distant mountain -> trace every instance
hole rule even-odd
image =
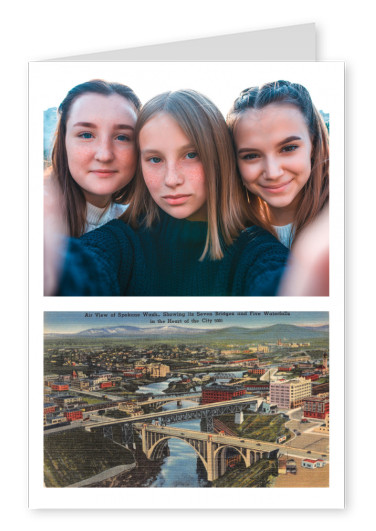
[[[322,327],[320,329],[313,327],[304,327],[293,325],[277,324],[271,326],[252,329],[240,327],[231,327],[222,329],[219,331],[210,330],[209,334],[218,334],[224,338],[235,337],[252,341],[266,342],[273,341],[280,339],[284,341],[300,341],[318,338],[328,338],[328,328]]]
[[[188,335],[200,333],[204,333],[205,329],[185,328],[177,326],[159,326],[151,328],[131,326],[116,326],[118,327],[96,328],[90,329],[77,333],[76,336],[81,337],[123,337],[136,336],[140,337],[153,336],[169,336],[179,334],[188,334]]]
[[[329,332],[329,325],[321,325],[323,326],[318,326],[304,327],[306,330],[319,331]]]
[[[46,339],[70,337],[87,338],[107,338],[111,337],[120,338],[124,337],[143,338],[147,339],[149,337],[155,338],[174,337],[181,339],[185,336],[190,337],[199,335],[208,337],[210,339],[233,341],[239,340],[264,342],[273,341],[280,339],[284,341],[300,341],[318,338],[328,338],[328,326],[312,327],[304,327],[293,325],[277,324],[272,326],[253,329],[242,327],[227,327],[220,329],[214,329],[210,330],[197,327],[191,328],[187,328],[177,325],[157,326],[152,328],[132,326],[121,326],[113,327],[93,328],[72,334],[65,334],[49,333],[44,335]]]

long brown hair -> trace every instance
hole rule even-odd
[[[247,207],[236,170],[236,163],[230,135],[223,116],[215,105],[205,96],[193,90],[189,89],[163,93],[153,98],[142,107],[135,129],[136,144],[139,151],[139,135],[142,128],[152,117],[161,112],[167,113],[176,121],[197,151],[203,166],[206,180],[208,225],[206,241],[201,260],[209,253],[210,259],[221,259],[223,255],[223,244],[230,245],[245,226],[247,218]],[[137,171],[132,186],[134,191],[131,203],[121,218],[135,227],[139,226],[140,222],[149,227],[159,219],[159,208],[153,200],[143,179],[140,159],[139,155]]]
[[[293,221],[294,237],[317,216],[329,200],[329,146],[328,131],[322,117],[313,104],[308,90],[299,84],[282,80],[265,84],[259,87],[253,87],[243,90],[235,101],[227,116],[227,124],[232,135],[235,149],[234,132],[239,117],[249,109],[261,109],[270,104],[291,104],[297,107],[301,112],[308,128],[312,145],[311,162],[311,172],[307,182],[302,189],[300,202]],[[245,193],[251,208],[257,219],[257,224],[276,235],[271,222],[269,207],[264,200],[245,189]]]
[[[84,233],[86,222],[86,200],[83,192],[80,186],[74,180],[69,170],[65,139],[66,135],[66,124],[69,116],[69,112],[74,101],[79,97],[87,93],[92,93],[106,95],[118,94],[132,103],[137,111],[140,109],[141,103],[135,93],[127,86],[119,83],[109,82],[98,79],[94,79],[76,86],[71,89],[60,105],[58,109],[59,118],[51,157],[52,163],[52,176],[57,182],[62,193],[64,214],[66,219],[68,231],[70,236],[79,237]],[[129,184],[112,195],[112,201],[119,203],[125,203],[129,195],[130,186]]]

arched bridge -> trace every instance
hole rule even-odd
[[[237,437],[222,435],[209,434],[201,432],[179,428],[173,428],[165,426],[159,426],[139,423],[135,423],[134,428],[141,433],[143,451],[148,459],[154,460],[162,457],[164,449],[170,438],[177,438],[183,440],[193,448],[201,460],[207,472],[208,481],[213,481],[217,479],[226,472],[226,452],[228,448],[232,448],[238,452],[246,467],[249,467],[262,458],[276,457],[278,452],[278,445],[274,444],[250,440],[244,440]]]

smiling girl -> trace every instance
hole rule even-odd
[[[134,130],[140,105],[139,99],[129,87],[118,83],[112,83],[101,80],[92,80],[76,86],[70,90],[58,109],[59,119],[52,154],[52,174],[60,189],[64,210],[64,214],[69,234],[76,237],[96,228],[121,215],[126,207],[123,203],[128,199],[129,185],[135,173],[137,158],[134,139]]]
[[[271,234],[258,227],[245,228],[250,222],[250,216],[237,174],[231,138],[223,116],[210,100],[192,89],[161,94],[146,103],[140,113],[135,130],[136,144],[140,152],[132,199],[121,219],[115,220],[79,239],[70,238],[64,271],[60,282],[59,295],[69,295],[272,295],[276,293],[285,264],[288,252]]]
[[[276,235],[285,246],[290,247],[295,237],[316,218],[328,202],[329,196],[329,150],[327,129],[322,118],[314,106],[307,90],[301,85],[283,80],[244,90],[236,100],[227,117],[227,122],[233,137],[239,171],[245,188],[249,204],[257,218],[257,223]]]

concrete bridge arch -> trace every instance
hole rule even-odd
[[[198,443],[198,441],[190,441],[182,436],[180,437],[176,435],[170,435],[161,438],[154,443],[146,453],[147,458],[151,460],[160,460],[163,456],[164,449],[170,439],[174,439],[183,441],[194,450],[196,454],[200,459],[208,474],[208,463],[204,456],[205,452],[203,447],[198,449],[199,444],[195,444],[195,442]]]
[[[224,441],[218,441],[217,437],[213,441],[213,435],[189,430],[158,427],[147,425],[143,425],[141,430],[142,442],[142,448],[147,458],[153,460],[162,458],[164,449],[168,440],[174,438],[185,442],[194,449],[201,460],[206,470],[209,482],[217,479],[225,473],[227,468],[226,463],[226,453],[228,448],[232,448],[241,455],[246,467],[250,467],[257,461],[263,457],[263,452],[248,448],[242,448]]]

